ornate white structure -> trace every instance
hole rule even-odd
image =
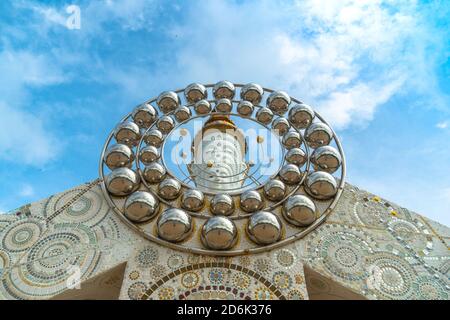
[[[136,108],[121,121],[108,137],[101,155],[98,179],[17,209],[0,216],[0,299],[437,299],[448,300],[450,295],[450,228],[345,182],[345,158],[339,139],[323,118],[309,106],[281,91],[273,91],[252,83],[244,85],[221,81],[207,86],[194,83],[181,90],[165,92]],[[282,150],[279,170],[262,183],[255,172],[259,164],[248,165],[244,135],[236,126],[247,127],[240,119],[259,123],[269,131],[275,131]],[[193,161],[187,160],[189,172],[173,173],[181,164],[164,161],[165,150],[176,151],[181,141],[192,147]],[[198,118],[205,120],[203,128],[188,139],[179,128]],[[81,289],[72,289],[76,275],[80,275]],[[260,143],[261,139],[246,137],[249,144]],[[245,177],[244,192],[231,191],[240,188]],[[246,186],[247,180],[259,182]]]
[[[210,118],[205,124],[203,130],[197,133],[192,146],[193,157],[193,161],[190,166],[190,170],[197,187],[204,192],[231,192],[239,190],[242,186],[245,179],[246,179],[247,165],[245,161],[245,154],[246,150],[245,139],[243,135],[230,118],[229,116],[218,114],[212,114]]]

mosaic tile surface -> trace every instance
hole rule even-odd
[[[311,282],[317,292],[326,292],[328,284],[322,279],[329,279],[368,299],[449,299],[450,281],[449,228],[348,184],[337,207],[324,223],[304,238],[282,248],[260,254],[224,258],[194,255],[169,249],[150,242],[126,227],[105,202],[97,181],[83,185],[0,216],[0,299],[47,299],[64,292],[71,277],[71,267],[78,266],[82,282],[127,261],[120,295],[120,299],[308,299],[303,264],[324,276]]]

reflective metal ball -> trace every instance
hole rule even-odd
[[[144,141],[147,145],[151,145],[157,147],[158,147],[162,144],[163,140],[163,136],[162,132],[157,129],[151,129],[145,134],[143,139]]]
[[[140,130],[138,126],[138,125],[133,122],[126,121],[126,122],[119,123],[116,127],[114,132],[114,136],[117,142],[121,144],[125,144],[131,147],[136,146],[138,142],[140,139]]]
[[[230,196],[226,194],[216,194],[211,200],[210,204],[210,208],[211,212],[215,215],[222,215],[227,216],[231,215],[234,211],[235,208],[233,198]]]
[[[308,144],[310,147],[315,148],[329,144],[333,136],[333,134],[331,130],[326,124],[322,123],[313,123],[306,129],[305,134],[305,139]]]
[[[157,99],[157,104],[163,113],[168,113],[175,110],[180,104],[180,99],[178,95],[174,92],[170,91],[165,91],[160,94]]]
[[[283,182],[290,185],[299,183],[301,179],[302,175],[299,169],[299,167],[293,164],[288,164],[284,166],[281,169],[279,174]]]
[[[143,148],[142,148],[139,153],[139,159],[142,163],[146,165],[151,163],[158,159],[159,159],[160,155],[158,150],[156,147],[152,146],[147,146]]]
[[[134,159],[134,155],[131,149],[127,145],[123,144],[116,144],[109,147],[106,151],[104,157],[104,161],[108,168],[113,169],[121,167],[131,167],[132,163]]]
[[[296,131],[288,131],[283,137],[282,141],[285,147],[289,149],[294,148],[299,148],[302,143],[301,136],[299,135],[301,134]]]
[[[150,193],[146,191],[136,191],[127,198],[125,202],[125,206],[124,215],[130,220],[137,223],[145,222],[151,219],[158,213],[159,205],[159,200],[154,196]]]
[[[176,198],[177,198],[180,193],[181,189],[181,183],[176,180],[172,178],[166,178],[166,179],[162,181],[159,185],[158,189],[158,193],[163,199],[168,200],[172,200]]]
[[[157,183],[161,182],[164,178],[166,174],[166,170],[164,166],[163,166],[157,162],[153,162],[145,166],[143,173],[143,177],[145,181],[151,184]]]
[[[114,169],[110,174],[108,174],[105,179],[105,184],[107,189],[112,195],[119,196],[125,196],[130,194],[138,188],[140,183],[140,179],[138,174],[132,170],[128,168],[124,167]]]
[[[160,131],[165,134],[169,132],[174,128],[175,124],[173,119],[169,116],[161,116],[157,121],[157,126]]]
[[[272,124],[272,128],[275,132],[277,134],[281,136],[282,136],[286,133],[287,133],[290,128],[290,124],[288,120],[286,118],[280,117],[276,119],[275,119]]]
[[[221,98],[223,99],[219,99],[216,103],[215,109],[219,112],[227,113],[231,112],[232,108],[232,104],[230,100],[226,98]]]
[[[316,208],[314,202],[307,197],[303,195],[295,195],[288,198],[286,202],[283,205],[282,213],[285,219],[290,223],[297,226],[307,226],[314,222],[317,217],[316,212]]]
[[[254,212],[260,209],[263,203],[261,196],[258,192],[254,190],[250,190],[243,193],[240,197],[240,206],[243,211],[248,212]]]
[[[325,171],[329,173],[335,172],[340,166],[342,162],[341,156],[339,152],[334,148],[330,146],[323,146],[318,148],[312,153],[311,157],[311,161],[314,166],[316,171]]]
[[[202,228],[201,235],[201,239],[204,245],[208,248],[214,250],[223,250],[230,249],[236,242],[238,234],[237,233],[237,229],[233,221],[225,217],[221,216],[216,216],[208,219]]]
[[[176,119],[178,122],[182,122],[190,118],[191,116],[191,109],[185,106],[180,106],[175,110],[174,115]]]
[[[179,242],[185,239],[192,231],[193,227],[192,223],[192,219],[187,213],[180,209],[171,208],[164,211],[159,217],[157,221],[157,228],[158,236],[163,239],[172,242]]]
[[[248,101],[240,101],[237,107],[237,111],[240,115],[244,116],[248,116],[252,114],[254,108],[252,103]]]
[[[286,191],[286,187],[284,183],[279,180],[275,179],[271,180],[264,185],[264,189],[265,195],[269,200],[274,201],[279,201],[283,199],[285,195]]]
[[[300,148],[291,148],[286,154],[285,158],[288,162],[298,166],[300,167],[304,165],[305,164],[307,160],[307,156],[305,151]]]
[[[289,112],[289,119],[296,128],[303,129],[309,126],[312,122],[315,116],[315,113],[313,109],[309,106],[305,104],[297,104],[291,108]]]
[[[258,110],[256,114],[256,118],[260,123],[267,124],[271,122],[273,118],[273,113],[269,108],[263,107]]]
[[[242,100],[250,101],[253,105],[258,105],[261,101],[264,92],[263,88],[259,85],[254,83],[250,83],[245,85],[241,88],[240,95]]]
[[[151,126],[156,119],[157,115],[157,112],[153,106],[149,104],[144,104],[135,108],[132,114],[132,117],[134,121],[139,127],[143,128],[147,128]]]
[[[290,102],[291,104],[291,99],[289,95],[286,92],[282,91],[275,91],[270,94],[267,99],[267,105],[275,114],[279,115],[283,115],[288,109]]]
[[[305,184],[305,191],[315,199],[324,200],[332,198],[337,192],[337,183],[334,177],[330,174],[326,172],[322,171],[317,171],[309,174],[306,179]]]
[[[194,108],[198,115],[199,114],[206,114],[210,112],[211,111],[211,107],[210,103],[206,100],[200,100],[195,103]]]
[[[235,94],[235,88],[234,84],[228,81],[221,81],[217,83],[216,83],[213,88],[213,94],[216,99],[220,99],[224,98],[232,100]]]
[[[187,189],[183,194],[181,199],[181,203],[184,209],[195,212],[200,210],[203,208],[204,204],[204,197],[203,193],[199,190],[191,189]]]
[[[257,243],[257,244],[266,245],[273,243],[277,241],[281,238],[282,226],[279,218],[270,212],[264,211],[259,211],[251,216],[249,220],[247,227],[247,232],[251,240]]]
[[[203,99],[207,99],[207,91],[204,85],[197,83],[192,83],[185,88],[184,93],[186,98],[189,103],[194,103]]]

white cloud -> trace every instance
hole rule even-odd
[[[34,195],[35,194],[35,190],[34,190],[33,186],[32,186],[28,184],[24,184],[20,190],[19,192],[19,196],[24,197],[30,197]]]
[[[442,121],[444,122],[440,122],[436,124],[436,127],[440,129],[446,129],[448,127],[449,123],[448,121]]]
[[[44,120],[37,115],[33,109],[33,101],[29,101],[28,92],[29,88],[56,84],[65,81],[64,75],[47,56],[34,54],[26,51],[15,51],[11,49],[6,49],[0,53],[0,159],[29,165],[40,166],[55,158],[59,148],[59,144]]]

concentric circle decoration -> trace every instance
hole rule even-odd
[[[20,299],[33,297],[40,298],[47,298],[66,290],[72,275],[78,272],[82,280],[91,275],[97,267],[101,257],[100,251],[95,248],[97,242],[94,232],[88,227],[80,225],[76,228],[72,227],[63,228],[59,228],[44,236],[34,243],[25,256],[22,264],[17,267],[12,269],[4,280],[8,288],[8,294],[16,299]],[[91,246],[95,249],[80,249],[85,246]],[[39,286],[39,290],[35,289]]]
[[[184,89],[166,91],[131,110],[112,131],[106,141],[100,158],[99,173],[102,180],[102,189],[109,205],[129,226],[148,239],[171,248],[198,254],[229,256],[263,252],[285,245],[303,237],[321,224],[335,207],[343,191],[345,176],[345,159],[341,143],[332,128],[313,108],[283,91],[277,91],[254,84],[234,84],[228,81],[221,81],[215,84],[191,84]],[[67,210],[70,215],[78,216],[91,205],[87,196]],[[172,214],[169,223],[161,223],[161,215],[166,216],[170,209],[176,209],[177,214]],[[301,196],[285,205],[293,195]],[[128,206],[133,203],[132,216]]]
[[[30,248],[40,237],[45,227],[42,221],[34,218],[32,218],[25,220],[19,220],[11,224],[1,232],[1,244],[4,249],[11,253],[16,253],[23,252]]]

